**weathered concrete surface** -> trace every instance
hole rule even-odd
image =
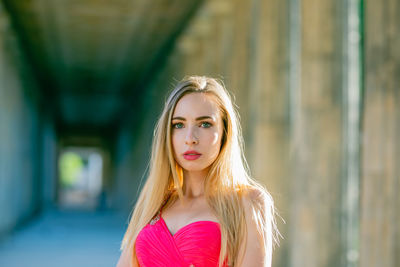
[[[34,214],[39,208],[41,196],[40,183],[39,184],[41,164],[40,150],[41,146],[40,131],[40,119],[39,98],[36,81],[32,74],[30,66],[26,64],[26,60],[22,53],[8,15],[0,2],[0,236]]]
[[[245,125],[247,134],[246,143],[249,155],[248,160],[253,176],[265,185],[273,197],[276,207],[280,215],[288,224],[283,223],[282,219],[277,219],[279,231],[285,238],[278,249],[274,251],[273,266],[287,266],[290,260],[288,256],[291,239],[289,235],[289,229],[292,225],[289,219],[289,209],[291,205],[289,154],[289,147],[291,139],[290,124],[290,97],[294,90],[289,90],[289,50],[291,45],[300,45],[294,40],[289,40],[290,34],[289,27],[293,27],[288,18],[295,14],[290,14],[290,9],[287,1],[273,0],[254,1],[251,32],[254,36],[249,55],[253,55],[250,59],[249,84],[248,88],[242,88],[242,92],[247,93],[248,97],[247,107],[244,112],[249,119]]]
[[[363,132],[361,199],[361,212],[360,267],[376,267],[380,266],[391,267],[400,266],[400,171],[399,163],[400,155],[400,144],[399,140],[400,130],[400,7],[400,2],[395,0],[373,1],[367,0],[365,4],[365,71],[364,75],[365,89]]]
[[[341,188],[343,144],[343,126],[342,67],[342,28],[341,21],[344,16],[340,1],[331,0],[325,1],[306,0],[301,2],[300,8],[301,26],[301,38],[299,59],[300,73],[299,88],[290,88],[297,95],[290,108],[294,108],[291,129],[291,148],[293,152],[291,160],[291,195],[289,225],[291,233],[289,242],[291,247],[291,259],[290,266],[302,266],[313,267],[341,265],[340,234]]]

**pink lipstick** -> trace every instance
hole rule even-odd
[[[186,151],[183,155],[183,157],[187,160],[194,160],[198,159],[201,155],[201,154],[194,150],[189,150],[191,151]]]

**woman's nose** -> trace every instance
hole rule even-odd
[[[188,145],[196,144],[198,143],[198,139],[197,138],[194,130],[193,129],[189,129],[186,136],[185,143]]]

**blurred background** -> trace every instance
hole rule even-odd
[[[31,266],[115,266],[119,256],[119,246],[128,222],[128,217],[146,173],[153,130],[167,93],[185,75],[197,74],[222,78],[235,99],[240,114],[246,144],[245,151],[253,176],[270,190],[282,219],[276,219],[283,238],[274,253],[273,266],[286,267],[363,266],[400,267],[400,163],[400,109],[400,2],[396,0],[191,0],[0,0],[0,267]]]

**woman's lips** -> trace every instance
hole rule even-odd
[[[198,159],[201,155],[201,154],[194,150],[190,150],[192,151],[186,151],[183,156],[186,160],[194,160]]]
[[[183,157],[187,160],[194,160],[198,159],[201,155],[202,154],[184,154]]]

